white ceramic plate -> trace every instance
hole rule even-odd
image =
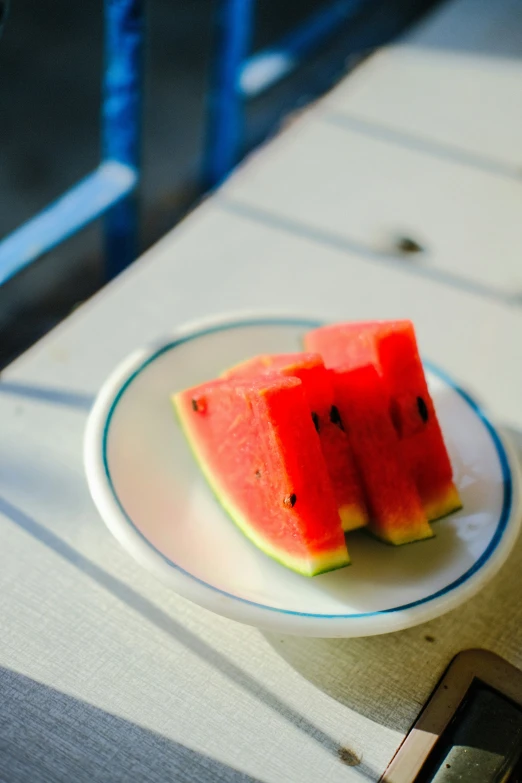
[[[303,333],[318,324],[309,320],[257,316],[208,322],[184,329],[163,345],[136,352],[119,367],[102,388],[88,421],[85,443],[85,466],[92,496],[108,528],[131,555],[180,594],[203,607],[241,622],[297,635],[324,636],[358,636],[385,633],[418,624],[450,610],[477,592],[498,570],[514,545],[520,522],[518,467],[505,443],[476,403],[439,370],[429,367],[429,381],[454,468],[456,481],[464,503],[463,510],[434,524],[436,538],[400,548],[386,546],[357,531],[348,540],[353,566],[310,579],[289,571],[256,549],[236,528],[215,501],[197,467],[171,411],[169,396],[172,392],[216,377],[223,369],[257,353],[298,351]]]

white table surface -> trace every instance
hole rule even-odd
[[[375,130],[397,131],[397,143],[404,133],[404,139],[426,144],[425,151],[462,159],[480,168],[507,175],[521,175],[522,149],[519,141],[522,127],[521,79],[522,75],[522,17],[519,0],[453,0],[439,6],[400,40],[381,50],[337,87],[326,100],[328,110],[375,125]]]
[[[391,261],[398,256],[393,245],[398,235],[415,239],[426,251],[410,259],[418,272],[489,293],[504,299],[522,299],[522,236],[520,216],[522,207],[522,15],[517,0],[456,0],[437,9],[424,23],[398,43],[370,58],[326,97],[307,123],[299,123],[271,145],[270,156],[262,155],[225,189],[227,196],[255,214],[285,222],[298,232],[317,232],[327,241]]]
[[[243,190],[266,169],[285,188],[283,165],[300,148],[304,167],[323,129],[323,103],[251,162],[215,197],[209,200],[130,269],[3,373],[0,385],[0,629],[0,781],[28,781],[237,781],[269,783],[377,781],[451,657],[459,650],[475,646],[490,648],[522,667],[521,542],[499,576],[466,606],[426,625],[397,634],[356,640],[312,640],[264,633],[217,617],[180,599],[135,565],[106,531],[88,495],[82,467],[82,437],[89,406],[99,386],[118,361],[137,346],[164,335],[182,322],[215,313],[250,309],[308,313],[329,318],[412,317],[416,323],[423,351],[478,395],[501,424],[508,426],[522,451],[522,311],[488,290],[477,293],[419,274],[402,262],[391,262],[346,241],[333,241],[305,217],[303,229],[295,227],[283,203],[270,204],[270,215],[252,207],[256,189]],[[337,196],[350,212],[350,194],[337,179]],[[324,186],[317,170],[306,185],[309,192]]]

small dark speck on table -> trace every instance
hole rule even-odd
[[[338,755],[342,763],[346,764],[345,765],[354,767],[360,765],[361,759],[352,751],[344,747],[340,747],[338,750]]]
[[[415,254],[423,252],[423,246],[414,239],[410,237],[406,236],[402,236],[397,238],[396,243],[396,247],[399,252],[406,254]]]

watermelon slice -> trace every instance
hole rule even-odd
[[[434,520],[461,508],[462,504],[453,480],[452,469],[432,399],[429,393],[417,345],[413,324],[409,320],[397,321],[338,324],[324,327],[308,333],[305,339],[306,349],[320,352],[327,367],[342,366],[346,368],[352,368],[371,363],[377,368],[387,395],[390,414],[400,442],[400,452],[405,465],[414,479],[428,519]]]
[[[266,554],[299,573],[310,576],[342,567],[350,562],[332,488],[301,380],[277,375],[254,380],[228,382],[218,380],[181,392],[173,397],[175,410],[198,463],[221,504],[245,535]]]
[[[390,417],[387,397],[376,369],[372,364],[352,369],[337,369],[331,373],[340,418],[347,433],[361,474],[370,513],[369,529],[377,537],[391,544],[398,545],[432,537],[433,533],[430,527],[414,482],[409,472],[402,466],[398,437]]]
[[[307,353],[267,355],[257,356],[234,367],[224,373],[223,378],[251,378],[276,371],[285,376],[298,377],[301,381],[309,406],[310,415],[318,432],[323,454],[332,484],[344,530],[349,531],[368,525],[368,516],[360,478],[353,456],[349,440],[339,423],[334,404],[333,388],[330,376],[319,354]]]

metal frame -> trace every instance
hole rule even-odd
[[[97,218],[105,217],[106,272],[109,280],[132,262],[138,253],[138,201],[144,25],[144,0],[104,0],[105,34],[105,63],[103,83],[102,130],[102,160],[98,168],[39,214],[28,221],[0,242],[0,285],[61,242]],[[210,94],[209,132],[204,177],[204,186],[215,187],[226,177],[241,157],[244,143],[244,102],[263,93],[297,68],[310,53],[343,25],[355,19],[362,9],[377,5],[378,0],[338,0],[328,3],[275,45],[249,56],[256,0],[219,0],[219,15],[217,27],[219,35],[217,68]],[[373,36],[359,41],[359,46],[374,46],[396,31],[402,19],[400,9],[402,0],[397,0],[398,8],[391,9],[387,23],[372,23]]]
[[[137,197],[141,102],[141,83],[144,13],[144,0],[105,0],[105,59],[102,120],[103,157],[99,167],[35,217],[28,221],[0,242],[0,285],[48,251],[86,225],[105,214],[107,261],[107,276],[112,278],[137,256]]]
[[[364,7],[369,5],[368,0],[337,0],[320,9],[276,44],[248,57],[253,28],[254,0],[223,0],[219,9],[218,28],[219,35],[218,48],[217,76],[211,93],[208,150],[205,175],[206,184],[212,187],[217,186],[228,174],[241,157],[243,136],[245,102],[260,95],[294,71],[322,42],[337,31],[340,26],[354,19]]]

